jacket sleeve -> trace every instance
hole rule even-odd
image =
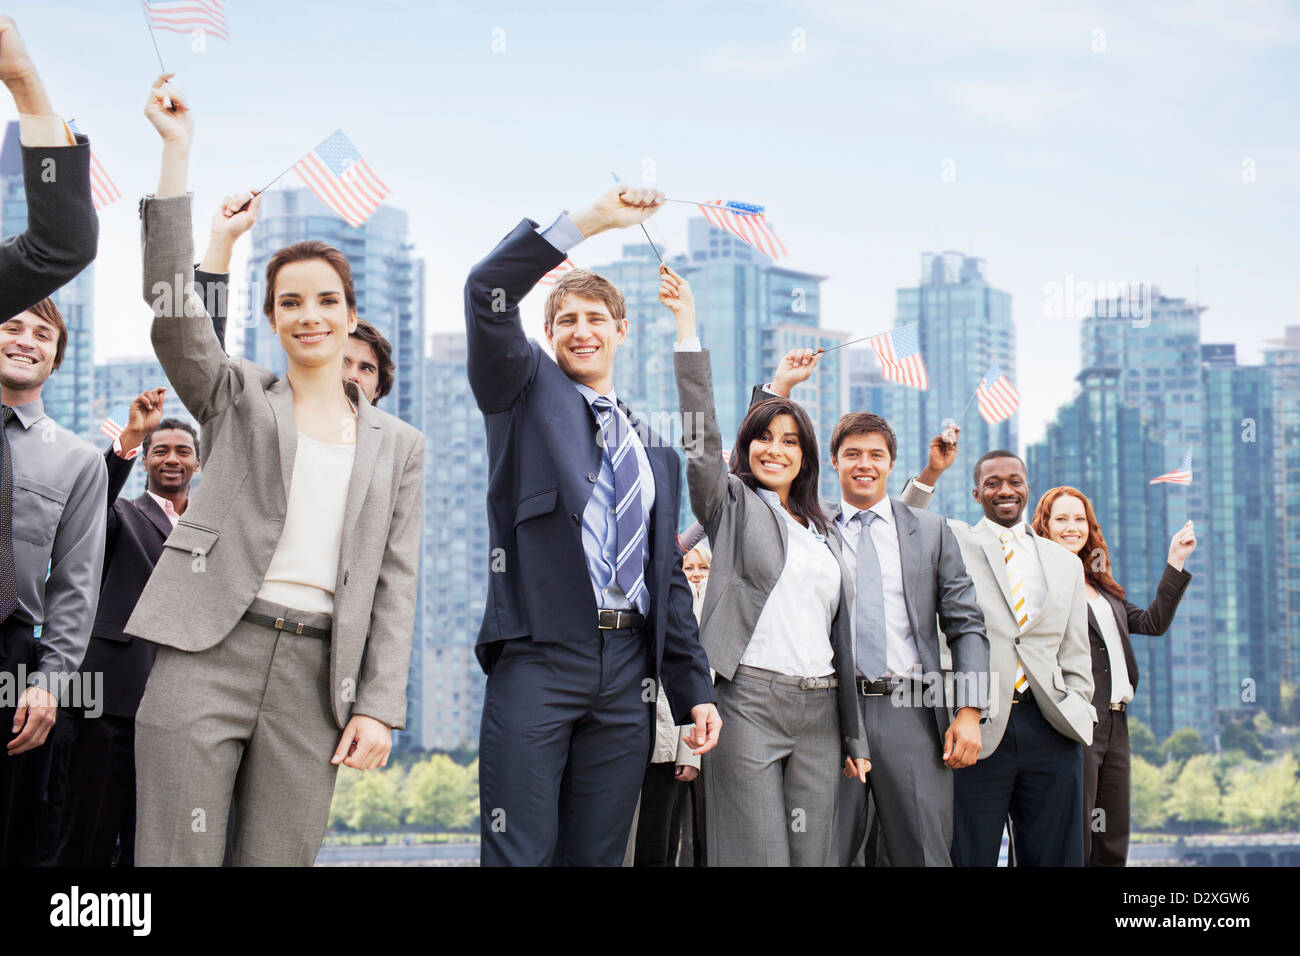
[[[536,232],[536,223],[525,219],[486,257],[471,269],[464,289],[467,336],[467,375],[478,406],[485,415],[502,412],[516,403],[536,374],[541,356],[540,350],[531,346],[522,326],[518,303],[546,273],[565,259],[565,254]]]
[[[954,710],[969,706],[980,709],[982,716],[987,715],[990,661],[990,646],[985,623],[974,585],[965,566],[958,542],[948,523],[940,518],[940,550],[936,569],[938,577],[938,596],[937,609],[940,625],[950,647],[954,677],[954,694],[952,702]]]
[[[78,134],[76,146],[21,148],[27,215],[27,230],[0,242],[0,307],[4,320],[30,308],[72,280],[94,260],[97,251],[98,221],[92,199],[89,175],[90,149],[86,137]]]
[[[399,730],[405,725],[406,695],[414,629],[420,552],[424,454],[424,437],[419,433],[404,464],[372,604],[373,613],[359,672],[353,713],[369,716]]]
[[[1058,654],[1058,664],[1061,669],[1068,697],[1073,696],[1076,700],[1076,707],[1080,706],[1095,725],[1097,718],[1092,702],[1094,691],[1094,680],[1091,667],[1091,648],[1088,635],[1087,605],[1082,563],[1072,562],[1075,571],[1072,590],[1071,609]],[[1091,740],[1091,727],[1084,741],[1087,745]]]
[[[690,714],[692,706],[716,701],[706,655],[699,641],[698,624],[693,609],[693,595],[679,560],[675,554],[670,562],[668,608],[661,668],[665,694],[671,707],[674,722],[679,725],[693,723]]]
[[[1185,571],[1179,571],[1166,563],[1154,601],[1144,610],[1125,600],[1129,632],[1146,635],[1163,635],[1171,624],[1179,604],[1192,576]]]
[[[229,406],[244,385],[237,363],[226,355],[200,298],[196,295],[193,278],[193,249],[190,195],[158,199],[147,196],[142,202],[143,296],[154,312],[151,334],[154,350],[173,388],[193,417],[203,425]]]
[[[678,351],[674,353],[675,371],[683,425],[682,446],[687,459],[687,480],[692,509],[698,520],[708,528],[726,499],[728,488],[728,468],[721,458],[723,448],[717,420],[711,377],[711,365],[708,351]]]
[[[211,273],[203,271],[196,264],[194,274],[195,292],[211,316],[213,330],[222,349],[226,352],[225,341],[228,313],[229,273]]]
[[[909,478],[900,497],[903,503],[918,510],[927,511],[934,493],[924,491],[917,487],[914,479]]]

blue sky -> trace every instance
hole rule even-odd
[[[468,268],[524,214],[542,220],[604,189],[610,168],[633,181],[652,159],[658,184],[672,196],[761,202],[790,252],[789,266],[825,274],[824,325],[865,335],[892,324],[896,288],[916,283],[921,251],[958,250],[986,258],[989,281],[1011,293],[1018,335],[1022,438],[1033,439],[1075,388],[1078,319],[1044,317],[1045,289],[1050,283],[1143,280],[1206,305],[1205,338],[1236,343],[1247,362],[1295,316],[1300,296],[1300,110],[1296,106],[1300,10],[1284,3],[792,3],[526,4],[228,0],[233,43],[209,40],[206,52],[193,53],[187,37],[158,34],[165,62],[194,103],[198,128],[193,177],[199,224],[228,190],[262,184],[340,126],[394,191],[390,201],[410,213],[416,250],[428,261],[427,312],[431,332],[462,324],[461,287]],[[141,113],[146,91],[158,68],[138,3],[61,1],[9,5],[38,61],[58,111],[77,118],[126,198],[103,211],[96,277],[97,358],[148,352],[148,313],[140,295],[136,198],[156,184],[159,142]],[[667,208],[650,225],[675,251],[684,245],[688,207]],[[584,264],[613,259],[624,235],[602,236],[574,254]]]

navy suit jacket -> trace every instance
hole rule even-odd
[[[537,233],[535,223],[525,219],[471,270],[465,287],[469,382],[485,421],[489,462],[488,513],[490,548],[489,592],[475,652],[484,670],[490,673],[503,641],[527,637],[538,642],[591,641],[596,635],[596,602],[582,544],[582,516],[594,489],[602,455],[595,418],[573,381],[523,331],[517,303],[566,256]],[[647,634],[653,636],[655,676],[661,680],[677,724],[690,723],[690,707],[715,700],[705,655],[699,641],[691,594],[675,544],[681,478],[680,457],[620,403],[644,444],[656,484],[649,533]]]

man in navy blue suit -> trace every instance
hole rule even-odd
[[[618,184],[575,215],[562,214],[545,230],[525,219],[470,273],[466,286],[467,376],[485,420],[490,464],[488,511],[492,572],[476,653],[488,677],[480,737],[482,865],[618,865],[622,859],[653,739],[656,682],[661,680],[677,724],[695,724],[687,742],[700,754],[715,746],[722,725],[674,539],[682,473],[678,455],[618,400],[612,383],[615,352],[629,334],[623,297],[610,282],[584,269],[568,271],[556,282],[545,305],[545,332],[554,360],[524,334],[517,303],[580,242],[607,229],[639,225],[664,203],[661,192]]]

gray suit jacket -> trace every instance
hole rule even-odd
[[[1066,549],[1038,535],[1033,538],[1048,590],[1046,602],[1021,633],[1014,615],[1001,544],[991,522],[984,518],[973,527],[957,519],[947,519],[957,539],[983,611],[990,646],[991,682],[990,719],[983,726],[982,760],[994,752],[1003,735],[1009,718],[1018,655],[1023,664],[1037,706],[1051,725],[1064,736],[1086,745],[1091,743],[1096,714],[1091,702],[1094,691],[1082,562]]]
[[[217,644],[231,631],[258,592],[280,536],[295,459],[297,434],[290,382],[242,358],[225,356],[200,299],[194,294],[190,196],[143,200],[142,217],[145,298],[154,310],[152,342],[172,386],[202,428],[203,480],[167,541],[163,553],[124,631],[132,635],[188,651],[201,651]],[[355,457],[348,493],[335,589],[330,668],[332,709],[341,728],[353,713],[369,715],[392,727],[403,727],[414,618],[421,528],[424,439],[418,430],[365,402],[359,400]]]
[[[955,710],[968,706],[978,708],[983,714],[988,708],[990,648],[975,587],[966,569],[955,534],[941,517],[908,506],[905,498],[890,497],[897,531],[907,614],[925,677],[926,693],[934,693],[933,712],[941,738],[946,731]],[[841,513],[838,502],[832,513],[837,522]]]
[[[710,667],[731,681],[774,585],[784,568],[788,533],[784,517],[728,470],[721,457],[722,443],[716,417],[708,352],[675,352],[675,366],[680,405],[684,420],[683,442],[692,509],[708,535],[713,557],[700,623],[700,642],[708,656]],[[854,685],[849,576],[843,563],[838,535],[832,530],[827,541],[841,568],[841,596],[830,634],[839,686],[838,707],[844,755],[865,758],[868,752]]]

